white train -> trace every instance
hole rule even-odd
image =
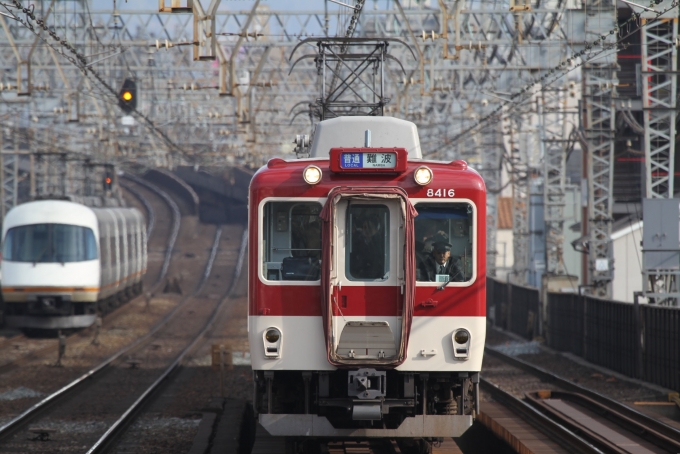
[[[135,208],[90,208],[80,204],[62,200],[44,200],[26,203],[15,207],[6,214],[2,229],[2,294],[4,302],[4,317],[7,326],[25,329],[72,329],[90,326],[95,320],[98,313],[103,313],[142,292],[142,280],[147,264],[147,241],[144,217]]]

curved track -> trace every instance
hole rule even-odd
[[[155,217],[153,208],[146,197],[142,193],[136,189],[129,185],[121,184],[124,189],[135,197],[144,208],[147,214],[147,238],[150,238],[153,232],[155,225]]]
[[[181,214],[178,206],[174,199],[167,194],[166,192],[154,185],[134,175],[125,173],[123,177],[154,192],[162,197],[171,209],[172,211],[172,218],[173,220],[169,238],[167,244],[165,258],[163,262],[158,280],[162,280],[166,276],[172,255],[175,243],[179,234]]]

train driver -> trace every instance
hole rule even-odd
[[[444,241],[436,241],[430,254],[420,264],[417,274],[417,280],[421,281],[444,282],[464,282],[464,276],[460,268],[457,264],[455,259],[451,257],[451,244]]]

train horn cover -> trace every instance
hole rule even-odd
[[[319,183],[322,177],[322,172],[320,168],[314,165],[310,165],[305,168],[303,172],[303,177],[306,183],[313,185]]]

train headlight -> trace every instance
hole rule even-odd
[[[281,330],[275,327],[270,327],[265,330],[263,334],[263,339],[264,353],[266,358],[271,359],[276,359],[281,357]]]
[[[454,358],[459,359],[468,359],[470,352],[470,341],[471,337],[469,331],[465,329],[458,329],[454,331],[452,337],[452,341],[454,354]]]
[[[429,167],[425,166],[421,166],[416,169],[414,173],[414,178],[417,184],[423,186],[428,184],[432,182],[433,178],[433,172]]]
[[[320,168],[314,165],[310,165],[305,168],[303,172],[303,177],[306,183],[312,185],[316,184],[320,182],[322,177],[322,172]]]

